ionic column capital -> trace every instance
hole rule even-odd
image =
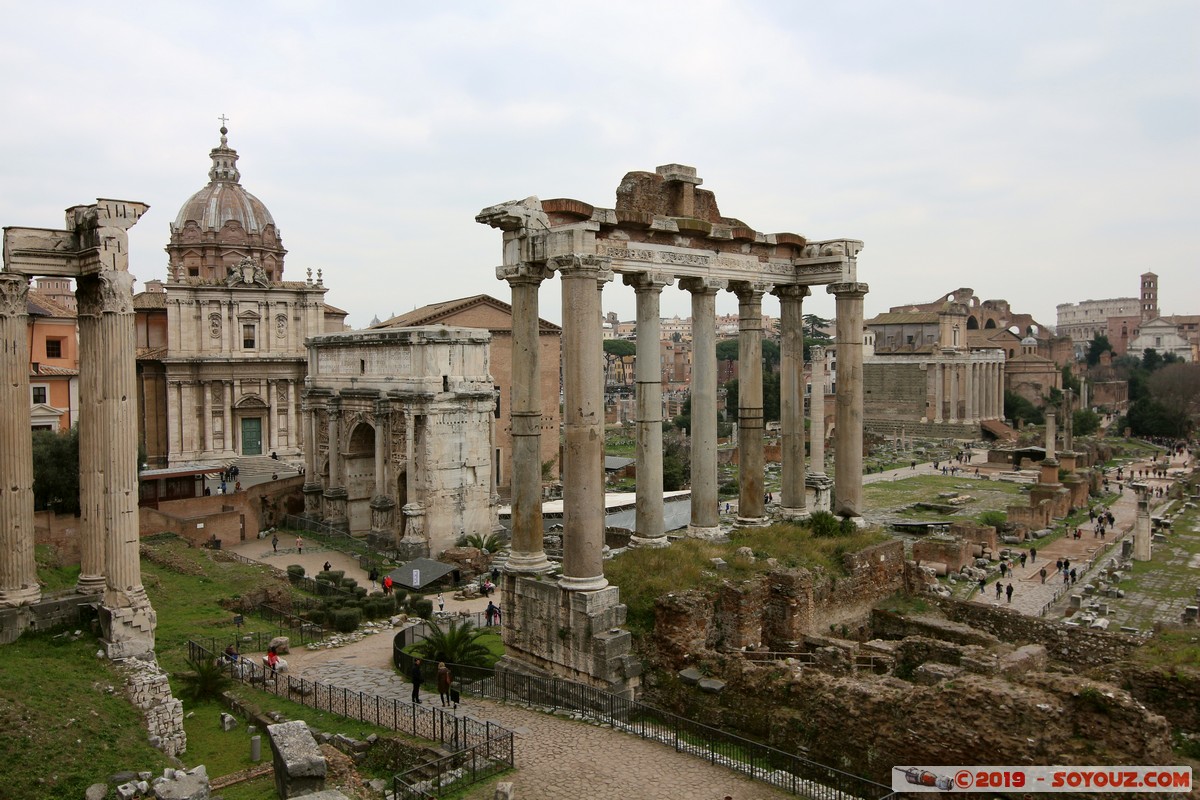
[[[769,292],[778,298],[782,301],[801,301],[806,297],[811,296],[811,289],[808,285],[795,284],[775,285]]]
[[[827,285],[827,293],[842,297],[861,298],[870,291],[867,283],[857,282],[846,282],[844,283],[836,283]]]
[[[28,314],[28,304],[29,277],[12,273],[0,273],[0,316],[22,316]]]
[[[714,295],[718,292],[727,289],[727,282],[722,280],[702,277],[686,277],[680,279],[679,284],[680,288],[695,295]]]
[[[732,293],[736,295],[741,303],[760,303],[764,294],[771,288],[772,284],[763,282],[751,281],[729,281],[728,290]]]
[[[558,273],[563,277],[590,277],[600,282],[607,282],[613,280],[613,273],[611,269],[611,259],[607,257],[587,254],[567,254],[547,258],[546,267]]]
[[[627,273],[622,276],[624,284],[635,289],[636,294],[647,292],[660,293],[665,286],[671,285],[674,281],[674,277],[667,273],[648,271],[647,272]]]
[[[551,277],[553,272],[546,264],[538,262],[522,262],[518,264],[499,266],[495,269],[497,279],[508,282],[511,287],[522,286],[529,286],[538,287],[545,280]]]

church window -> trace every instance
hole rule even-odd
[[[63,340],[60,338],[48,338],[46,341],[46,358],[63,358],[62,347]]]
[[[243,349],[251,350],[256,347],[256,325],[251,323],[249,324],[243,324]]]

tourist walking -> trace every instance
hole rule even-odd
[[[1040,570],[1039,575],[1040,573],[1041,583],[1045,584],[1047,577],[1047,569],[1043,566]]]
[[[437,686],[442,706],[446,706],[450,704],[450,696],[452,677],[451,671],[447,667],[444,662],[439,662],[437,672]]]
[[[383,591],[384,595],[391,595],[393,586],[393,581],[390,574],[384,577],[383,582]]]
[[[1014,589],[1010,581],[1005,590],[1007,597],[1007,602],[1011,604],[1011,601]]]
[[[978,587],[981,596],[985,591],[986,579],[981,577],[978,581]]]
[[[277,535],[273,534],[272,538],[272,542],[273,552],[278,552],[278,542],[279,540]]]
[[[1031,562],[1036,563],[1037,550],[1036,547],[1031,547],[1029,553]]]
[[[439,592],[436,598],[439,612],[443,612],[445,605],[443,596],[441,592]]]
[[[1023,569],[1026,565],[1027,557],[1026,553],[1022,552],[1019,557],[1020,563]]]
[[[412,703],[417,704],[421,703],[419,691],[423,676],[421,666],[422,662],[420,658],[415,658],[409,673],[410,680],[412,681],[412,690],[411,697]]]
[[[296,541],[296,545],[298,554],[302,554],[303,550],[303,540],[301,536],[297,536]]]
[[[379,575],[378,574],[378,567],[372,566],[369,572],[368,578],[371,584],[372,590],[376,589]]]
[[[1003,590],[1002,583],[998,580],[995,585],[995,590],[997,602],[1001,598]]]
[[[485,610],[485,617],[487,626],[492,626],[496,618],[498,609],[492,601],[489,602]]]

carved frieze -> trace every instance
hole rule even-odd
[[[220,313],[211,313],[209,316],[209,333],[211,338],[216,339],[220,339],[222,335],[222,318]]]
[[[101,308],[104,313],[134,314],[132,289],[135,278],[128,272],[113,270],[102,270],[99,274],[99,284],[101,303]]]

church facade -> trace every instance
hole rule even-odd
[[[167,280],[147,282],[145,291],[136,296],[138,349],[139,403],[146,460],[152,466],[225,463],[237,457],[274,454],[297,463],[303,455],[302,394],[307,367],[306,339],[330,331],[342,331],[346,313],[323,302],[326,291],[320,271],[300,281],[284,280],[285,249],[276,223],[264,203],[241,186],[237,152],[228,146],[227,129],[222,126],[220,144],[210,152],[209,183],[185,202],[170,227]]]

